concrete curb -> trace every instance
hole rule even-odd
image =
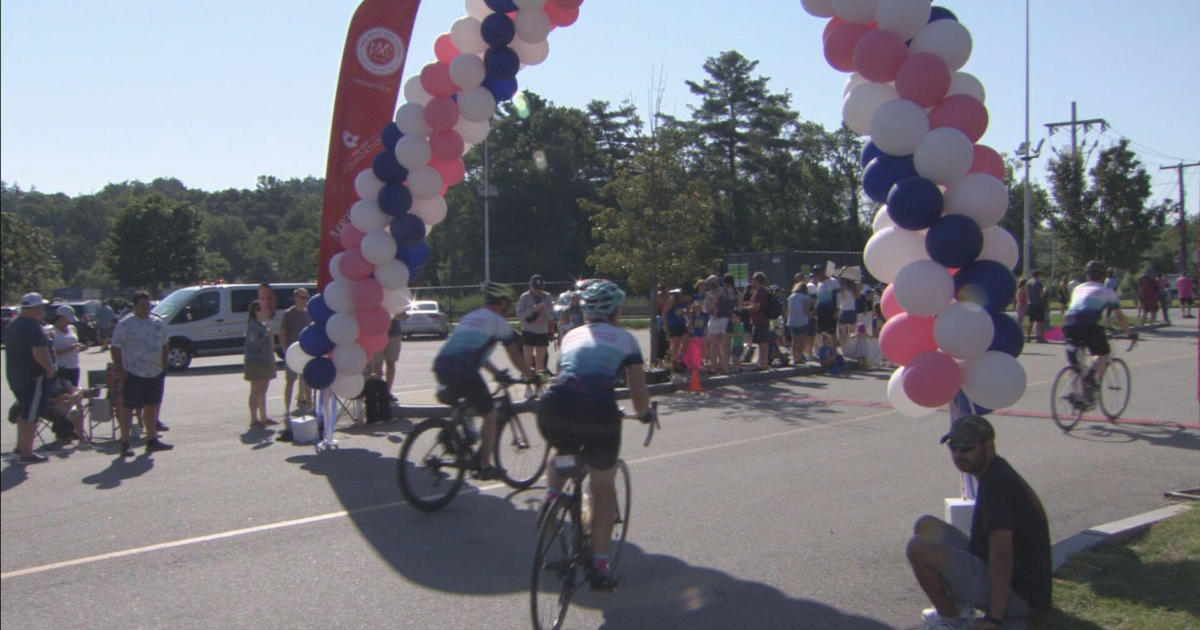
[[[1095,548],[1119,544],[1124,542],[1147,530],[1153,524],[1185,512],[1193,506],[1185,504],[1176,504],[1087,529],[1057,543],[1052,547],[1053,571],[1056,573],[1062,568],[1070,557],[1078,553]]]

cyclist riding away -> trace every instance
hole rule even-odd
[[[1126,333],[1130,333],[1130,326],[1120,307],[1120,299],[1116,292],[1102,284],[1106,274],[1105,266],[1099,261],[1093,260],[1088,263],[1085,271],[1086,281],[1078,285],[1072,293],[1063,326],[1063,334],[1068,343],[1067,357],[1073,366],[1077,364],[1074,353],[1079,347],[1087,348],[1096,358],[1092,369],[1085,377],[1085,383],[1089,391],[1097,387],[1096,375],[1101,373],[1108,364],[1111,351],[1105,330],[1101,323],[1101,318],[1109,306]]]
[[[641,350],[633,335],[616,325],[625,293],[608,280],[592,280],[582,284],[579,293],[586,324],[571,330],[562,340],[559,369],[542,400],[538,417],[539,430],[558,454],[574,454],[587,464],[592,496],[591,539],[593,566],[590,581],[594,590],[610,590],[616,585],[609,572],[609,548],[616,515],[616,492],[614,482],[621,441],[621,412],[614,396],[614,381],[620,369],[625,369],[626,379],[638,417],[645,423],[654,422],[655,416],[650,407]],[[546,505],[558,497],[565,481],[553,465],[550,469]]]
[[[519,336],[505,319],[512,309],[514,298],[512,290],[507,286],[489,282],[484,289],[486,305],[469,313],[462,318],[435,358],[433,366],[439,385],[438,398],[449,405],[462,398],[484,419],[477,468],[477,478],[487,480],[503,477],[503,471],[495,465],[493,446],[496,438],[497,414],[489,389],[479,371],[481,366],[498,342],[504,345],[511,362],[525,377],[533,377],[523,358]]]

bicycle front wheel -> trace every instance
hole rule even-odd
[[[514,413],[509,416],[501,419],[495,450],[496,458],[499,464],[505,471],[505,483],[515,489],[525,489],[534,484],[541,476],[546,465],[548,446],[537,427],[532,414]]]
[[[617,512],[612,534],[609,552],[610,562],[610,570],[614,575],[621,559],[628,532],[631,504],[631,485],[628,466],[623,460],[618,460],[614,482],[617,498]]]
[[[459,456],[460,445],[452,421],[440,418],[429,418],[412,429],[401,448],[398,469],[398,480],[401,492],[413,506],[424,511],[436,511],[452,500],[462,486],[467,465],[465,459]]]
[[[1069,366],[1061,369],[1054,381],[1051,392],[1051,410],[1054,421],[1064,432],[1068,432],[1075,427],[1082,417],[1084,406],[1080,398],[1082,394],[1076,385],[1080,378],[1079,372],[1076,368]]]
[[[1118,358],[1111,358],[1099,377],[1099,394],[1101,410],[1109,420],[1114,421],[1121,415],[1126,408],[1131,394],[1131,375],[1125,362]]]
[[[560,497],[549,506],[538,532],[538,542],[533,565],[531,588],[531,616],[535,630],[557,630],[561,628],[574,593],[584,582],[585,574],[581,549],[582,532],[572,516],[568,497]]]

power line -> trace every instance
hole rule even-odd
[[[1139,147],[1139,151],[1155,155],[1157,157],[1175,162],[1183,162],[1186,158],[1170,155],[1156,150],[1131,138],[1126,134],[1121,131],[1110,124],[1105,131],[1111,131],[1120,138],[1126,140],[1132,145]]]

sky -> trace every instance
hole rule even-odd
[[[0,179],[22,188],[76,195],[96,192],[111,182],[176,177],[189,187],[202,189],[253,188],[258,176],[323,177],[336,82],[345,35],[358,0],[324,0],[312,3],[277,0],[140,1],[6,0],[0,7]],[[789,93],[800,116],[832,129],[840,125],[842,90],[847,76],[825,62],[820,37],[826,21],[806,14],[799,0],[585,0],[578,23],[551,33],[549,59],[519,73],[520,85],[562,106],[581,107],[593,99],[634,103],[645,119],[652,86],[662,78],[664,112],[686,118],[696,101],[684,81],[704,81],[703,62],[731,49],[758,63],[755,74],[768,77],[771,91]],[[1034,180],[1041,181],[1050,151],[1071,147],[1066,129],[1049,136],[1045,124],[1068,121],[1075,100],[1079,119],[1103,118],[1110,128],[1080,134],[1083,147],[1102,149],[1128,137],[1152,178],[1153,199],[1178,199],[1178,174],[1161,166],[1200,161],[1200,118],[1194,28],[1200,21],[1200,0],[1033,0],[1031,9],[1030,134],[1033,146],[1045,139],[1041,157],[1033,162]],[[965,68],[985,85],[991,125],[981,142],[1010,155],[1025,138],[1025,3],[1018,0],[941,0],[972,33],[974,48]],[[466,12],[462,0],[425,0],[419,10],[404,71],[406,79],[433,58],[433,40]],[[1200,205],[1200,167],[1184,170],[1187,213],[1196,214]]]

